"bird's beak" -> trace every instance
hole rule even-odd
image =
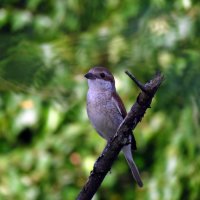
[[[95,75],[91,73],[88,73],[84,75],[85,77],[85,78],[93,80],[97,78],[96,77]]]

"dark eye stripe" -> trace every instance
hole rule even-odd
[[[100,73],[100,77],[103,78],[105,78],[105,74],[104,73]]]

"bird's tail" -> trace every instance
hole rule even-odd
[[[123,147],[122,150],[126,159],[131,170],[133,176],[138,185],[141,187],[143,186],[143,182],[142,181],[137,167],[134,161],[132,156],[131,145],[127,145]]]

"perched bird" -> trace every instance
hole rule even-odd
[[[103,67],[95,67],[90,69],[88,73],[84,75],[87,78],[89,87],[87,95],[87,113],[90,120],[93,126],[99,134],[101,136],[108,141],[113,137],[117,130],[119,126],[125,117],[127,113],[123,103],[116,91],[115,85],[115,81],[113,76],[109,70]],[[134,136],[130,133],[130,140],[132,140],[132,144],[129,144],[123,147],[122,150],[126,159],[128,163],[134,178],[139,186],[142,187],[143,185],[139,172],[135,163],[132,156],[132,149],[136,150],[136,144]]]

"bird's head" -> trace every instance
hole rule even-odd
[[[95,67],[89,70],[89,71],[85,76],[88,80],[89,89],[95,90],[108,91],[115,91],[115,81],[113,76],[110,71],[106,68],[102,67]]]

